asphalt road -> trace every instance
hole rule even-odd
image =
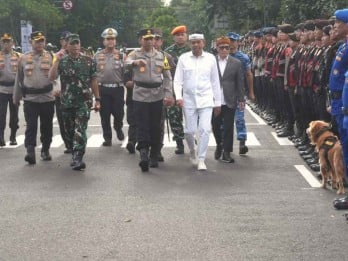
[[[24,161],[25,150],[22,144],[15,148],[3,147],[0,152],[0,260],[215,260],[338,260],[348,260],[348,224],[344,217],[345,212],[335,210],[332,206],[332,200],[336,197],[335,190],[318,188],[318,183],[294,148],[286,139],[276,140],[272,134],[274,130],[247,112],[249,152],[246,156],[233,155],[236,161],[233,165],[213,160],[214,146],[209,147],[206,173],[198,172],[190,165],[188,153],[181,155],[174,155],[174,144],[167,141],[163,151],[165,162],[157,169],[153,169],[147,174],[141,173],[138,164],[138,155],[131,155],[123,148],[124,144],[114,138],[112,147],[102,147],[101,130],[98,114],[93,114],[88,131],[89,143],[85,157],[88,169],[79,172],[73,171],[69,168],[70,156],[62,154],[64,147],[60,144],[56,122],[54,127],[55,143],[51,151],[53,158],[51,162],[38,161],[35,166],[28,166]],[[18,137],[18,141],[24,133],[24,122],[22,117]],[[238,153],[238,142],[234,150]]]

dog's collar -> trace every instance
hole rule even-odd
[[[321,135],[327,131],[331,130],[329,129],[331,128],[324,126],[326,127],[323,127],[315,136],[316,141]]]

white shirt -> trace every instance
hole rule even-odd
[[[221,77],[223,76],[227,63],[228,56],[223,59],[220,58],[220,56],[218,56],[218,62],[220,70]],[[221,88],[221,104],[224,105],[225,105],[224,95],[223,90],[223,88]]]
[[[198,57],[194,56],[191,51],[181,55],[177,65],[174,80],[174,88],[176,99],[183,99],[185,108],[197,108],[195,109],[210,107],[217,107],[221,106],[221,95],[219,75],[215,56],[209,53],[203,51],[202,55]]]

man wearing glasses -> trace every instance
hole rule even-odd
[[[234,126],[234,117],[237,106],[240,108],[244,108],[244,88],[242,66],[241,62],[237,59],[232,57],[229,55],[230,49],[230,39],[226,37],[221,37],[216,40],[218,54],[217,57],[217,63],[219,74],[221,89],[221,115],[213,115],[212,120],[213,131],[217,146],[215,153],[215,159],[218,160],[222,156],[222,162],[233,163],[234,161],[230,154],[233,150]],[[221,130],[223,126],[223,133]]]
[[[97,80],[99,85],[99,89],[101,101],[101,108],[100,113],[104,139],[103,146],[112,146],[112,131],[110,123],[110,116],[113,115],[114,119],[114,129],[116,130],[117,138],[122,141],[124,138],[124,134],[122,130],[124,114],[124,96],[123,73],[124,75],[123,66],[123,62],[119,52],[116,48],[116,43],[117,31],[112,28],[106,28],[102,34],[103,42],[105,49],[98,51],[94,57],[94,59],[97,65]]]

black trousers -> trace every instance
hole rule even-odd
[[[213,132],[216,142],[217,145],[222,144],[223,150],[227,152],[231,152],[233,151],[234,129],[234,124],[235,108],[233,109],[225,105],[221,106],[221,114],[215,117],[213,113],[212,120],[212,126]]]
[[[11,132],[15,132],[19,128],[18,123],[18,107],[14,105],[12,99],[13,95],[12,94],[8,94],[0,93],[0,137],[3,137],[6,124],[7,108],[8,104],[9,106],[10,116],[9,125]]]
[[[99,89],[100,90],[101,106],[100,113],[103,132],[103,136],[105,140],[112,140],[112,132],[110,120],[111,114],[114,118],[114,123],[113,125],[115,130],[123,128],[124,108],[124,87],[106,87],[100,86]]]
[[[127,122],[129,126],[128,131],[128,142],[131,143],[135,144],[136,142],[136,128],[137,130],[135,115],[134,108],[134,104],[133,100],[127,100],[127,106],[126,110],[127,116]]]
[[[137,127],[137,149],[139,150],[143,148],[147,148],[151,147],[151,150],[155,151],[160,149],[161,143],[161,121],[163,106],[163,99],[155,102],[145,102],[133,101],[134,105],[134,110]]]
[[[42,150],[48,150],[52,141],[53,120],[54,110],[54,101],[50,102],[39,103],[35,102],[24,101],[24,114],[26,122],[25,141],[25,147],[31,146],[34,147],[37,145],[36,140],[37,134],[38,120],[40,117],[40,134],[41,132],[40,140],[42,144]]]

